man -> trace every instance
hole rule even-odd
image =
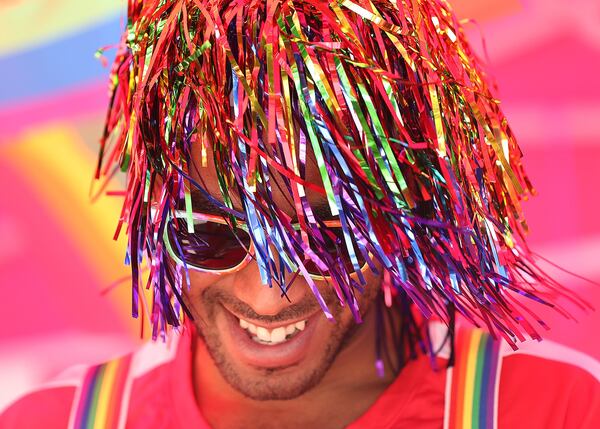
[[[1,418],[2,427],[317,428],[489,427],[590,428],[600,426],[600,366],[591,358],[553,343],[521,344],[525,334],[537,340],[535,305],[553,305],[560,294],[581,305],[581,300],[540,272],[523,242],[524,223],[518,202],[531,189],[520,162],[520,151],[451,10],[444,1],[238,1],[130,0],[128,30],[113,70],[113,94],[98,172],[111,176],[115,165],[127,172],[127,192],[119,229],[126,224],[133,283],[133,314],[148,318],[157,341],[130,355],[71,373],[15,403]],[[491,333],[455,322],[455,311]],[[148,259],[149,277],[142,282],[140,263],[144,254]],[[149,303],[140,288],[147,286],[154,293]]]

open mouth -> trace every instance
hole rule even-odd
[[[286,342],[295,337],[295,336],[306,328],[307,320],[303,320],[283,326],[272,329],[268,329],[262,326],[257,326],[254,324],[239,317],[239,324],[241,328],[247,331],[251,339],[259,344],[270,345],[275,345]]]
[[[260,324],[260,322],[247,320],[236,315],[223,306],[228,335],[224,339],[228,344],[228,348],[232,356],[252,366],[262,368],[282,368],[299,363],[307,354],[311,347],[318,322],[320,313],[313,314],[306,318],[274,324],[270,323]]]

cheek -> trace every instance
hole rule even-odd
[[[359,303],[361,314],[365,314],[367,310],[376,298],[381,288],[381,284],[383,279],[383,272],[380,266],[377,266],[379,273],[375,273],[369,269],[363,274],[365,278],[366,284],[363,293],[357,293],[357,299]]]
[[[217,286],[223,282],[225,276],[217,275],[218,274],[205,273],[189,270],[190,282],[190,287],[188,288],[186,284],[183,285],[183,296],[184,300],[193,313],[203,313],[203,302],[202,295],[207,289],[213,286]]]
[[[228,274],[208,273],[191,270],[189,271],[190,281],[190,286],[191,292],[195,295],[200,294],[204,290],[209,287],[214,286],[222,287],[228,281],[226,280],[234,275]]]

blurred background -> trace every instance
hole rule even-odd
[[[0,409],[20,393],[75,363],[94,362],[130,349],[140,342],[140,323],[130,318],[130,292],[124,260],[124,242],[112,241],[121,204],[119,197],[103,197],[90,204],[90,189],[104,113],[108,101],[107,82],[108,70],[95,55],[97,49],[117,43],[125,18],[125,0],[0,0],[0,290]],[[498,95],[525,154],[525,164],[539,195],[523,204],[530,224],[530,244],[533,250],[567,269],[600,283],[600,29],[600,1],[594,0],[451,0],[461,18],[472,18],[478,22],[465,25],[473,47],[483,56],[487,44],[488,68],[498,83]],[[600,287],[548,267],[560,281],[584,295],[599,310],[592,314],[576,313],[580,322],[567,321],[548,311],[543,317],[554,328],[546,336],[600,358],[600,343],[596,337],[600,322]],[[115,50],[108,50],[105,55],[110,65]],[[121,285],[103,292],[120,281]],[[111,189],[121,189],[116,182]]]

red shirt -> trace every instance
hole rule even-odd
[[[501,368],[498,380],[497,428],[600,429],[600,363],[587,355],[549,341],[538,343],[526,343],[515,353],[504,343],[500,350]],[[133,354],[130,376],[131,382],[124,409],[129,410],[123,420],[124,427],[131,429],[210,428],[196,405],[192,383],[191,334],[187,331],[175,340],[175,344],[149,343]],[[447,428],[443,415],[448,414],[447,370],[434,371],[425,356],[407,364],[397,378],[362,416],[350,425],[350,429],[387,428]],[[27,428],[67,428],[72,410],[77,388],[81,383],[85,368],[81,367],[72,369],[59,378],[16,401],[0,415],[0,429]]]

